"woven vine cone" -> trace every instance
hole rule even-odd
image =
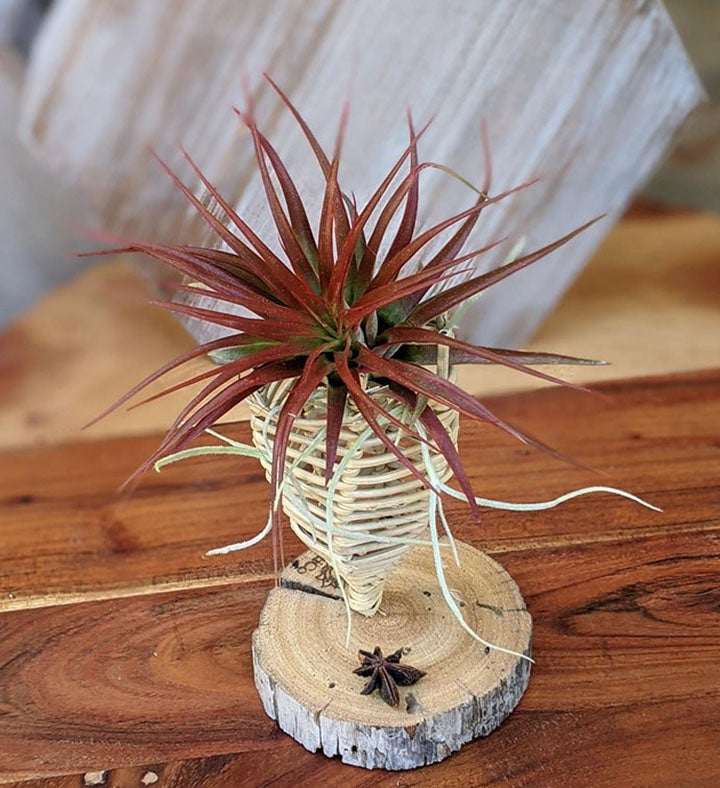
[[[430,491],[399,462],[372,431],[359,441],[360,436],[368,431],[368,425],[352,401],[348,400],[339,439],[337,465],[345,463],[333,496],[325,482],[325,440],[320,435],[325,429],[326,389],[323,385],[316,390],[294,422],[288,448],[282,504],[293,530],[304,543],[334,567],[339,581],[345,590],[351,610],[371,617],[380,605],[387,575],[410,553],[414,545],[407,540],[427,539]],[[262,463],[269,481],[271,470],[270,461],[279,412],[288,391],[287,384],[271,384],[250,397],[251,422],[253,441],[263,454]],[[421,443],[404,432],[397,443],[406,457],[418,467],[424,467]],[[432,403],[433,409],[456,444],[460,416],[454,410]],[[437,476],[446,482],[453,474],[444,456],[432,447],[429,454]],[[374,399],[389,409],[398,404],[388,396],[386,387],[378,386],[367,389]],[[398,440],[398,427],[381,419],[391,440]],[[297,462],[315,439],[318,444]],[[334,533],[328,533],[327,520],[331,519]]]

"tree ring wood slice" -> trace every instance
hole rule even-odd
[[[340,757],[343,762],[368,768],[409,769],[440,761],[472,739],[490,734],[514,709],[528,685],[530,670],[529,660],[486,648],[463,630],[441,596],[430,548],[420,546],[389,576],[380,611],[370,618],[353,613],[350,645],[346,646],[347,614],[330,566],[310,551],[304,553],[283,571],[279,586],[270,592],[252,640],[255,682],[267,714],[285,731],[309,750]],[[446,545],[443,550],[447,583],[468,624],[487,641],[530,656],[531,619],[517,585],[499,564],[470,545],[458,543],[461,566],[457,568]],[[366,680],[352,673],[359,666],[358,649],[370,650],[379,645],[385,655],[403,647],[403,660],[428,674],[413,686],[400,688],[400,705],[396,708],[387,705],[376,692],[369,696],[359,695]]]

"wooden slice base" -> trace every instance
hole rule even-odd
[[[438,762],[476,737],[488,735],[511,713],[529,684],[530,661],[485,648],[462,629],[442,598],[429,548],[417,547],[406,561],[389,577],[381,608],[371,619],[353,613],[350,645],[346,647],[347,614],[329,565],[309,551],[302,555],[283,571],[280,587],[270,592],[253,639],[255,682],[267,714],[284,730],[309,750],[340,757],[343,762],[368,768],[407,769]],[[530,655],[531,620],[516,584],[499,564],[469,545],[458,543],[461,565],[458,569],[444,547],[447,582],[469,625],[488,642]],[[369,696],[359,695],[366,680],[352,672],[359,665],[358,649],[372,651],[378,644],[386,655],[403,647],[403,660],[428,674],[413,686],[400,688],[400,706],[388,706],[376,692]]]

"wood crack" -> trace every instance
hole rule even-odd
[[[324,591],[317,587],[299,581],[283,578],[281,578],[279,583],[280,587],[320,596],[334,600],[342,600],[341,596]]]

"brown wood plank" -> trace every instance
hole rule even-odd
[[[608,480],[558,464],[481,428],[466,428],[462,448],[479,493],[516,500],[549,497],[579,484],[615,483],[645,495],[666,508],[661,515],[606,496],[571,502],[551,512],[533,514],[489,513],[479,529],[460,506],[452,508],[457,536],[494,552],[517,580],[535,620],[535,667],[530,687],[517,712],[492,737],[469,746],[442,764],[403,775],[370,774],[305,752],[264,717],[252,683],[248,640],[273,575],[269,544],[225,559],[202,559],[204,548],[249,535],[262,523],[268,490],[256,466],[250,461],[203,460],[148,477],[129,500],[114,497],[115,486],[155,444],[156,436],[27,451],[0,458],[0,548],[3,560],[2,598],[7,612],[0,616],[0,781],[69,774],[36,784],[52,788],[81,785],[80,773],[111,768],[111,785],[136,785],[147,767],[160,775],[162,785],[346,784],[351,785],[442,784],[513,785],[711,785],[720,783],[720,595],[717,589],[719,561],[720,372],[705,373],[606,384],[610,403],[563,390],[494,399],[494,409],[578,458],[612,474]]]
[[[534,669],[528,691],[511,719],[489,738],[467,746],[456,756],[417,775],[431,784],[475,784],[620,784],[711,785],[720,780],[720,627],[717,575],[719,554],[717,532],[652,536],[627,542],[522,550],[503,556],[503,563],[518,581],[534,618]],[[267,582],[7,613],[0,617],[1,710],[0,721],[0,772],[4,780],[241,753],[239,758],[170,768],[184,770],[188,781],[171,780],[167,785],[255,785],[274,780],[287,785],[295,774],[298,784],[395,785],[397,780],[412,786],[416,775],[374,775],[310,754],[278,732],[263,712],[251,681],[250,637],[267,589]],[[204,783],[189,782],[193,769],[221,769],[221,774]]]
[[[264,524],[268,490],[258,464],[248,459],[211,458],[171,466],[160,474],[148,474],[130,497],[118,495],[117,487],[157,443],[157,435],[35,449],[0,456],[0,547],[3,557],[0,585],[0,610],[6,610],[270,578],[273,569],[269,543],[222,558],[204,559],[205,549],[249,537]],[[720,372],[702,373],[609,384],[598,388],[610,396],[608,401],[571,391],[550,390],[487,400],[494,410],[580,460],[608,474],[604,476],[577,469],[527,449],[490,428],[465,423],[460,448],[478,494],[514,501],[547,499],[582,485],[610,484],[644,495],[666,510],[660,515],[621,499],[600,495],[572,501],[552,511],[527,514],[488,512],[479,531],[461,504],[451,506],[457,535],[496,553],[536,547],[632,538],[647,533],[701,532],[716,527],[712,512],[720,500],[717,485],[707,483],[720,464]],[[228,433],[247,441],[249,428],[244,424],[229,428]],[[301,549],[290,534],[288,554]]]
[[[545,788],[582,788],[593,786],[690,788],[716,785],[719,773],[714,753],[717,749],[717,735],[705,730],[689,732],[684,726],[675,731],[670,721],[674,713],[694,718],[712,711],[713,700],[654,705],[648,710],[641,707],[611,708],[582,713],[572,712],[514,713],[494,736],[465,748],[443,763],[406,773],[366,772],[304,751],[288,737],[280,732],[267,750],[109,770],[106,785],[116,788],[137,788],[141,776],[150,770],[158,774],[160,788],[190,787],[195,788],[253,788],[270,785],[303,788],[341,784],[350,788],[432,786],[459,788],[489,786],[541,786]],[[13,784],[18,788],[81,788],[82,775]]]

